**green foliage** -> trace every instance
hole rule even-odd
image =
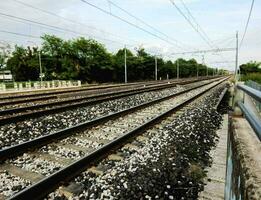
[[[18,81],[37,80],[37,79],[39,75],[38,53],[36,48],[31,49],[30,47],[26,48],[15,46],[15,49],[10,57],[7,62],[7,69],[11,69],[14,79],[14,80]]]
[[[117,53],[113,54],[109,53],[103,45],[94,40],[81,37],[73,40],[65,40],[53,35],[44,35],[42,38],[43,42],[40,48],[20,47],[16,46],[7,62],[7,68],[11,70],[14,77],[15,81],[35,80],[39,79],[39,52],[41,55],[41,60],[43,71],[45,75],[45,80],[58,79],[77,79],[88,82],[124,82],[124,59],[125,49],[119,49]],[[147,80],[151,80],[155,78],[155,57],[146,52],[144,48],[140,48],[134,54],[128,49],[126,49],[128,73],[128,81]],[[196,76],[198,67],[199,70],[199,76],[206,76],[206,66],[199,64],[193,59],[189,60],[179,59],[174,62],[169,60],[165,61],[161,58],[157,58],[158,72],[158,76],[166,80],[167,75],[171,78],[175,78],[177,75],[177,63],[179,63],[180,78]],[[209,67],[209,75],[212,75],[213,70]]]
[[[4,54],[0,52],[0,69],[4,68],[5,62],[5,55]]]
[[[0,70],[3,69],[7,68],[6,67],[6,62],[8,57],[10,53],[11,46],[8,44],[2,43],[5,45],[1,47],[2,51],[0,51]]]
[[[261,83],[261,62],[253,61],[251,61],[245,64],[240,65],[241,80],[244,81],[251,80],[256,82]]]
[[[250,62],[249,62],[245,64],[240,65],[240,70],[241,74],[244,74],[245,75],[249,73],[254,73],[258,72],[261,73],[261,64],[260,62],[252,61]]]
[[[241,80],[244,81],[251,80],[260,84],[261,84],[261,73],[249,73],[245,75],[242,75]]]

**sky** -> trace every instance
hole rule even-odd
[[[154,55],[160,56],[167,60],[168,59],[174,60],[180,57],[186,59],[195,58],[199,63],[203,62],[213,67],[224,68],[230,70],[234,70],[235,66],[235,51],[213,52],[202,54],[178,54],[176,53],[222,48],[235,48],[236,44],[236,32],[239,31],[239,42],[240,44],[249,12],[252,0],[174,0],[175,3],[194,26],[203,30],[204,40],[200,35],[179,12],[177,8],[172,4],[170,0],[55,0],[0,0],[0,47],[7,43],[13,45],[35,46],[41,44],[40,36],[47,33],[56,35],[65,39],[72,39],[82,36],[88,38],[92,38],[104,44],[109,51],[114,52],[121,48],[125,45],[134,52],[137,48],[142,47]],[[247,32],[239,51],[239,64],[247,62],[251,60],[261,61],[261,2],[255,1],[254,7]],[[119,8],[124,9],[132,15],[129,15]],[[106,13],[101,11],[96,7],[103,9]],[[21,18],[31,21],[30,22],[21,20]],[[88,4],[86,2],[93,4],[96,8]],[[121,21],[117,17],[122,18],[125,22]],[[189,12],[192,14],[193,18],[189,16]],[[19,33],[20,35],[10,34],[12,33]],[[51,26],[46,28],[45,24]],[[38,25],[33,22],[41,23]]]

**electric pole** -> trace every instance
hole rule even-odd
[[[157,82],[157,71],[158,73],[157,64],[157,56],[155,56],[155,79]]]
[[[235,67],[235,80],[237,83],[238,79],[238,30],[236,33],[236,52]]]
[[[126,46],[125,44],[124,53],[124,58],[125,72],[125,83],[127,83],[127,59],[126,50]]]
[[[205,58],[203,53],[202,58],[202,65],[205,65]],[[206,65],[206,76],[208,76],[208,67]]]
[[[198,68],[198,64],[197,66],[197,80],[199,75]]]
[[[39,58],[39,62],[40,72],[40,89],[42,87],[43,75],[42,71],[41,58],[41,50],[39,50],[38,54]]]
[[[179,59],[177,59],[177,79],[179,79]]]

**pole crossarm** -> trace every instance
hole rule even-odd
[[[171,55],[187,54],[202,53],[206,53],[217,52],[230,51],[234,51],[237,49],[235,48],[219,48],[217,49],[213,49],[203,50],[195,51],[183,52],[171,53]]]
[[[235,61],[217,61],[215,62],[209,62],[209,64],[218,64],[231,63],[235,63]]]

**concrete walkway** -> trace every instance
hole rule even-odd
[[[208,171],[207,177],[205,181],[208,184],[204,187],[204,191],[199,194],[199,198],[197,199],[204,200],[219,200],[224,199],[225,186],[226,172],[227,148],[228,130],[228,115],[224,115],[222,127],[217,132],[218,137],[219,135],[219,140],[216,148],[211,151],[212,159],[213,157],[213,162],[211,167],[207,169]]]

